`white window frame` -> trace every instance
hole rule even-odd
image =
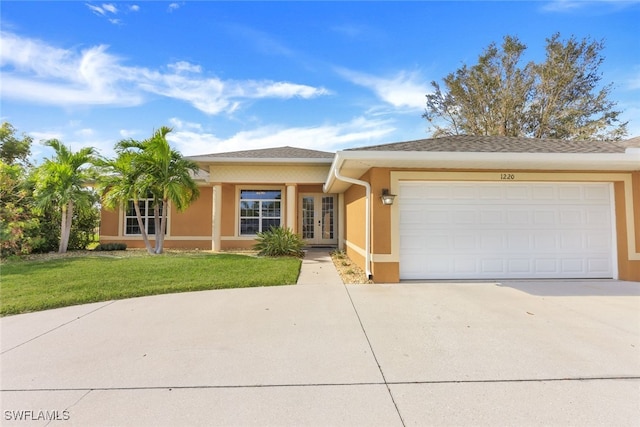
[[[142,236],[141,232],[135,233],[129,233],[128,230],[127,222],[130,218],[133,222],[135,227],[139,227],[136,214],[133,206],[134,200],[130,198],[127,202],[124,209],[124,220],[123,222],[124,228],[123,232],[124,236]],[[149,224],[155,221],[153,206],[153,198],[147,198],[145,199],[139,199],[138,202],[144,202],[144,214],[141,215],[147,235],[151,235],[155,234],[155,230],[150,233],[149,230]],[[132,215],[129,215],[129,208],[131,204]],[[162,205],[160,208],[162,213]]]
[[[236,228],[237,236],[242,237],[255,237],[257,233],[243,233],[242,229],[243,219],[258,219],[258,232],[267,231],[267,229],[263,229],[263,221],[271,219],[271,220],[278,219],[278,226],[282,226],[284,222],[283,208],[285,208],[284,189],[280,187],[248,186],[244,187],[238,188],[237,197],[236,211],[237,226]],[[267,192],[274,192],[276,191],[280,193],[280,199],[262,199],[258,198],[254,199],[242,199],[242,191]],[[258,202],[258,208],[259,212],[257,217],[249,216],[242,216],[242,202],[244,201]],[[279,202],[279,216],[265,216],[263,213],[263,202]]]

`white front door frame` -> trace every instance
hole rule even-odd
[[[338,199],[336,194],[316,193],[299,193],[299,232],[308,245],[328,245],[335,246],[338,242]]]

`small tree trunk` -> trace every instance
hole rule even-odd
[[[162,231],[162,224],[160,218],[160,205],[156,204],[153,208],[153,218],[155,222],[156,226],[156,245],[155,254],[162,254],[162,246],[164,238],[164,234]],[[164,216],[164,211],[163,214]]]
[[[67,212],[66,230],[64,238],[64,250],[65,254],[67,252],[70,236],[72,224],[73,215],[75,206],[73,201],[70,201],[68,205]]]
[[[61,211],[61,229],[59,247],[59,253],[66,253],[67,251],[71,228],[73,215],[74,205],[73,201],[69,201],[67,204],[62,206]]]
[[[137,220],[145,246],[149,254],[154,254],[155,252],[150,243],[146,232],[145,225],[142,220],[138,200],[134,198],[133,202]]]
[[[61,228],[59,246],[59,253],[65,253],[66,249],[64,243],[64,237],[66,233],[67,221],[67,210],[68,208],[66,204],[61,207]]]
[[[167,212],[168,204],[166,200],[162,200],[162,213],[160,223],[160,228],[158,236],[158,240],[156,242],[157,249],[157,253],[163,253],[164,245],[165,230],[166,226]]]

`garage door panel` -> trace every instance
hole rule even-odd
[[[400,184],[398,201],[400,206],[400,279],[423,279],[542,278],[563,278],[614,277],[614,243],[612,222],[611,189],[609,184],[581,183],[562,184],[556,183],[436,183],[413,182]],[[405,195],[425,195],[423,199],[405,198]]]
[[[587,260],[588,266],[589,271],[595,274],[606,274],[611,268],[611,261],[607,259],[601,257]]]
[[[516,258],[508,260],[508,271],[516,275],[528,275],[532,274],[532,264],[530,259],[524,258]]]
[[[611,239],[609,234],[603,233],[598,233],[596,234],[591,234],[586,236],[586,249],[590,251],[598,251],[600,248],[611,245]]]
[[[557,191],[555,187],[550,185],[540,185],[531,189],[532,200],[535,202],[554,201],[558,199]]]
[[[506,272],[505,269],[505,260],[500,258],[485,258],[480,260],[480,270],[481,274],[498,275],[502,275]]]
[[[560,250],[565,253],[572,251],[576,251],[580,252],[586,250],[586,239],[584,239],[582,234],[578,231],[567,230],[562,233],[559,240],[560,244]]]
[[[561,201],[583,201],[584,197],[583,187],[578,185],[566,184],[561,187],[557,187],[557,199]]]
[[[450,220],[450,213],[444,210],[425,210],[423,216],[424,214],[424,225],[432,225],[449,224]]]
[[[591,187],[586,187],[584,191],[584,198],[586,201],[605,202],[610,201],[610,192],[608,188],[604,187],[599,187],[593,186]]]
[[[532,217],[531,212],[527,210],[517,209],[506,209],[506,217],[507,219],[506,224],[512,225],[520,227],[524,225],[528,225],[532,223]]]

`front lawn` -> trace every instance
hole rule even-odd
[[[301,260],[294,258],[259,258],[248,255],[192,253],[170,253],[157,256],[120,257],[116,255],[92,255],[46,260],[3,262],[0,273],[0,316],[8,315],[80,304],[158,294],[216,289],[295,284],[300,270]]]

